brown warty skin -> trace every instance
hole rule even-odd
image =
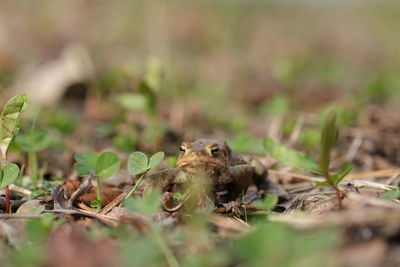
[[[229,199],[233,199],[248,188],[249,185],[254,184],[260,189],[266,190],[267,184],[267,170],[261,162],[251,155],[238,155],[232,154],[231,150],[225,141],[218,139],[199,139],[193,142],[183,142],[179,149],[179,153],[176,168],[169,168],[154,172],[146,176],[146,181],[145,192],[159,190],[163,192],[168,191],[175,185],[182,185],[190,183],[191,179],[198,177],[208,177],[211,181],[212,188],[214,192],[221,191],[226,191]]]

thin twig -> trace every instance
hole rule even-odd
[[[130,187],[115,198],[102,209],[99,213],[100,214],[106,214],[111,211],[114,207],[118,206],[127,196],[131,191]]]
[[[41,218],[45,215],[33,215],[19,214],[14,213],[10,214],[0,214],[0,219],[36,219]]]
[[[72,195],[70,199],[68,200],[68,204],[72,207],[74,202],[81,196],[90,190],[92,186],[92,182],[94,174],[94,172],[90,172],[89,176],[87,178],[80,186]]]
[[[242,220],[237,218],[232,218],[216,214],[212,214],[208,217],[208,221],[212,224],[218,227],[227,229],[232,231],[243,232],[250,230],[250,225]]]
[[[16,184],[11,184],[9,187],[10,191],[18,193],[23,195],[28,196],[32,194],[32,191],[15,185]]]
[[[389,185],[393,185],[392,184],[400,175],[400,170],[386,180],[385,183]]]
[[[99,214],[95,212],[91,212],[83,210],[75,209],[56,209],[54,210],[47,210],[44,212],[49,213],[56,213],[72,215],[78,215],[90,217],[97,219],[109,226],[117,226],[119,221],[119,219],[110,216]]]
[[[400,169],[385,169],[387,170],[382,170],[369,172],[353,174],[350,174],[346,176],[346,180],[362,179],[369,178],[382,178],[389,177],[396,174],[396,173],[400,171]],[[268,170],[269,173],[272,174],[287,176],[291,176],[292,177],[310,181],[315,181],[315,177],[308,176],[296,173],[280,171],[278,170]]]
[[[386,170],[381,170],[368,172],[353,174],[346,176],[346,179],[352,180],[357,179],[376,178],[383,178],[390,177],[394,175],[399,172],[400,172],[400,169],[384,169]]]
[[[356,180],[354,181],[350,181],[356,186],[362,186],[379,189],[387,191],[393,190],[397,188],[397,187],[379,183],[368,181]],[[315,182],[323,182],[327,180],[324,178],[312,177],[300,174],[285,172],[274,170],[269,170],[269,173],[272,174],[290,176],[296,178],[310,181]],[[343,184],[349,182],[348,180],[352,179],[347,177],[339,184]]]

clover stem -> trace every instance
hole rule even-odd
[[[141,174],[140,178],[138,180],[135,184],[131,191],[130,191],[124,199],[124,200],[129,198],[135,191],[141,182],[147,172],[146,170],[145,172]]]
[[[32,184],[34,189],[36,189],[38,185],[37,184],[37,172],[38,166],[37,157],[35,152],[29,151],[31,152],[28,152],[29,171],[29,176],[30,174]]]
[[[10,213],[11,211],[11,204],[10,195],[10,191],[8,186],[7,186],[3,189],[5,190],[6,208],[6,213]],[[7,155],[6,153],[2,153],[2,166],[0,167],[4,167],[7,163],[8,159],[7,160]]]
[[[95,179],[96,177],[97,188],[96,192],[97,200],[100,201],[101,199],[101,189],[99,176],[98,178],[96,175]]]
[[[33,187],[35,190],[37,188],[38,164],[37,156],[33,149],[33,148],[35,141],[35,131],[37,119],[41,108],[37,108],[35,112],[32,123],[29,135],[29,146],[28,155],[29,173]]]

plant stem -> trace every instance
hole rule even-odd
[[[154,230],[152,235],[155,240],[160,248],[165,257],[169,267],[179,267],[179,262],[178,264],[177,260],[163,239],[159,231],[156,230],[155,232]]]
[[[101,190],[100,181],[99,177],[96,176],[95,178],[96,178],[97,187],[96,194],[98,202],[100,203],[101,200]],[[101,208],[101,204],[100,204],[97,207],[98,212]]]
[[[329,184],[335,191],[338,203],[338,209],[342,209],[343,208],[342,203],[342,197],[341,192],[337,185],[333,182],[331,177],[329,173],[329,172],[325,174],[326,178],[326,179]]]
[[[4,190],[5,190],[6,206],[6,213],[10,213],[11,211],[11,204],[10,195],[10,191],[8,186],[6,186]],[[2,162],[3,160],[1,167],[3,167],[7,164],[8,158],[7,160],[7,156],[4,152],[4,154],[2,154]]]
[[[10,193],[9,186],[6,186],[5,189],[6,206],[6,213],[11,213],[11,206]]]
[[[35,152],[30,152],[32,151],[28,152],[29,171],[29,176],[30,174],[32,184],[34,189],[36,189],[38,185],[37,184],[37,171],[38,167],[37,156]]]
[[[35,113],[33,119],[30,131],[29,138],[29,144],[28,159],[29,173],[33,187],[35,190],[37,187],[37,173],[38,165],[36,153],[33,151],[34,137],[36,125],[36,123],[40,110],[41,109],[37,108]]]
[[[140,177],[132,189],[127,195],[125,198],[126,199],[127,199],[132,195],[139,185],[147,172],[147,171],[143,173],[142,173]]]

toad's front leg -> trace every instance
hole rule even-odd
[[[177,183],[183,183],[185,179],[186,175],[180,170],[176,168],[169,168],[150,173],[145,177],[145,182],[144,193],[146,194],[152,191],[158,190],[159,191],[163,192],[167,191],[170,186]]]
[[[251,155],[242,155],[238,154],[240,155],[233,155],[233,165],[241,166],[242,165],[247,165],[251,166],[253,174],[252,177],[253,182],[256,184],[259,189],[266,190],[268,187],[269,183],[267,179],[268,173],[267,168],[255,157]]]
[[[230,195],[234,196],[238,196],[240,194],[244,191],[246,191],[248,187],[252,184],[253,180],[254,172],[253,167],[247,164],[241,164],[243,165],[239,165],[231,166],[229,169],[229,173],[232,180],[230,185],[229,186],[228,190]]]

